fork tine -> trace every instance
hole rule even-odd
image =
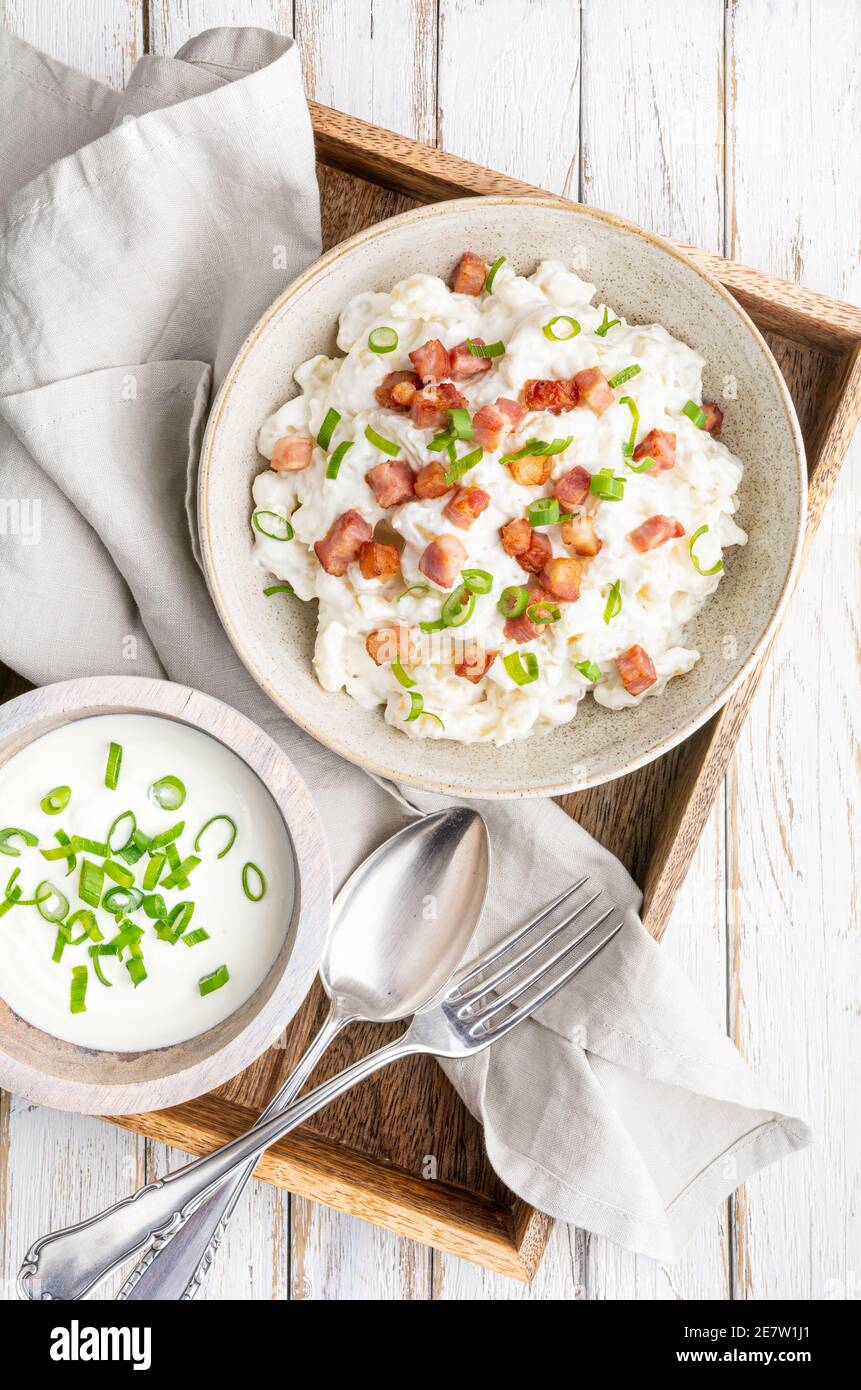
[[[452,994],[484,971],[510,949],[524,938],[550,914],[568,898],[581,888],[589,879],[585,874],[578,882],[563,891],[557,898],[544,908],[526,925],[517,929],[500,943],[492,948],[468,967],[466,971],[457,978],[450,994]]]
[[[601,896],[601,888],[574,911],[534,943],[527,947],[510,961],[505,963],[494,975],[484,980],[474,989],[462,997],[462,1008],[458,1010],[459,1016],[463,1016],[467,1008],[472,1006],[476,1001],[502,984],[533,957],[544,949],[552,940],[567,928]]]
[[[495,996],[466,1021],[478,1022],[488,1020],[541,979],[556,965],[597,930],[616,910],[612,903],[601,916],[580,932],[572,939],[564,943],[549,959],[540,963],[525,977],[514,981],[506,991]],[[559,931],[569,924],[572,919],[560,925]],[[466,1015],[466,1008],[458,1011],[460,1016]]]
[[[609,944],[622,928],[623,924],[620,920],[611,930],[584,955],[577,960],[556,979],[550,983],[532,999],[526,1002],[509,1016],[493,1027],[483,1026],[486,1031],[478,1033],[476,1041],[494,1041],[505,1034],[526,1018],[532,1015],[540,1006],[551,998]],[[573,942],[568,951],[574,950],[577,944]]]

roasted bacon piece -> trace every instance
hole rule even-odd
[[[585,513],[580,513],[567,522],[563,522],[561,529],[561,536],[564,543],[572,547],[577,555],[587,557],[594,557],[600,550],[603,544],[596,532],[593,516]]]
[[[526,410],[543,411],[556,414],[573,409],[579,402],[579,392],[575,378],[562,380],[542,379],[528,379],[524,384],[522,391],[522,400]]]
[[[452,380],[467,380],[484,373],[493,367],[493,359],[471,354],[466,341],[453,347],[449,354],[449,370],[448,374]],[[477,346],[485,346],[485,342],[481,337],[470,340]]]
[[[359,551],[359,562],[361,573],[365,579],[387,579],[393,576],[398,570],[400,566],[400,557],[396,546],[372,541],[368,541],[362,544]]]
[[[409,464],[403,460],[385,460],[374,467],[365,475],[365,479],[372,491],[378,504],[385,509],[394,507],[412,499],[415,495],[415,476]]]
[[[419,428],[439,429],[447,424],[446,413],[447,409],[462,408],[466,406],[465,399],[451,382],[443,382],[438,384],[425,386],[414,394],[410,407],[410,412],[413,423]]]
[[[633,451],[633,459],[635,463],[643,462],[647,456],[654,460],[654,465],[647,471],[650,477],[674,467],[676,454],[676,437],[675,433],[653,428],[640,442]]]
[[[446,469],[438,462],[434,461],[421,468],[415,477],[415,494],[416,498],[423,500],[441,497],[451,490],[454,485],[446,482]]]
[[[408,629],[400,624],[375,629],[367,635],[365,646],[369,655],[378,666],[395,660],[406,661],[412,660],[416,653]]]
[[[714,437],[718,437],[721,432],[724,417],[724,413],[720,407],[714,402],[703,402],[702,409],[706,417],[706,420],[702,428]]]
[[[545,455],[529,455],[513,460],[508,466],[511,476],[518,484],[526,486],[539,486],[544,484],[550,476],[552,461],[550,457]]]
[[[460,661],[456,662],[454,666],[455,674],[470,681],[475,684],[479,683],[495,660],[498,653],[494,650],[487,651],[475,640],[464,642]]]
[[[566,509],[572,509],[580,506],[589,493],[591,478],[590,473],[584,468],[578,465],[568,471],[555,481],[553,488],[553,494]]]
[[[529,616],[529,608],[538,603],[547,601],[548,596],[534,580],[528,586],[529,602],[526,608],[519,616],[507,619],[504,625],[504,635],[506,639],[522,644],[532,640],[539,636],[542,630],[542,625],[536,624]]]
[[[417,372],[405,371],[393,371],[386,375],[375,391],[375,397],[381,406],[401,412],[408,412],[413,398],[420,385],[420,379]]]
[[[500,396],[495,403],[482,406],[473,417],[473,442],[488,451],[495,451],[512,430],[520,424],[525,415],[525,409],[520,403]]]
[[[440,381],[449,375],[449,354],[442,342],[438,339],[430,339],[420,347],[409,353],[409,357],[423,384]]]
[[[311,436],[295,434],[282,437],[275,442],[269,467],[276,472],[302,471],[310,465],[315,441]]]
[[[615,398],[606,378],[599,368],[593,367],[575,374],[573,380],[577,387],[580,401],[590,407],[599,417],[615,402]]]
[[[534,532],[527,518],[517,518],[508,522],[500,528],[501,543],[505,552],[510,556],[515,557],[526,554],[532,543]]]
[[[646,651],[636,643],[615,658],[620,677],[625,688],[632,695],[640,695],[657,681],[654,664]]]
[[[489,505],[490,497],[486,491],[476,486],[460,486],[443,509],[443,514],[451,523],[464,530],[469,529],[476,519]]]
[[[452,589],[467,559],[467,550],[457,537],[449,534],[443,534],[428,544],[417,566],[423,574],[435,584],[444,589]]]
[[[467,251],[461,257],[455,269],[452,288],[454,292],[475,296],[480,294],[484,286],[488,271],[488,266],[477,254]]]
[[[325,537],[315,543],[314,548],[321,565],[327,573],[340,577],[344,575],[349,564],[357,559],[362,545],[372,539],[372,530],[367,521],[354,509],[350,509],[334,521]]]
[[[546,534],[533,529],[529,549],[516,556],[519,565],[528,572],[540,574],[547,562],[552,558],[552,545]]]
[[[580,587],[583,566],[578,558],[560,557],[549,559],[540,573],[540,583],[549,596],[557,601],[572,602],[578,600],[580,595]]]
[[[638,551],[645,553],[662,545],[667,541],[684,535],[684,528],[674,516],[655,515],[646,519],[643,523],[628,534],[628,538]]]

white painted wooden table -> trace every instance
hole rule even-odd
[[[257,24],[296,34],[309,94],[322,102],[819,290],[857,301],[860,296],[861,164],[859,160],[861,9],[853,0],[400,0],[0,0],[0,19],[14,33],[109,84],[121,85],[142,52],[172,53],[193,33],[216,24]],[[570,1229],[559,1228],[530,1290],[313,1204],[256,1183],[206,1289],[209,1299],[519,1299],[861,1297],[861,1224],[858,1098],[858,829],[861,813],[857,765],[861,711],[856,653],[860,622],[858,442],[839,483],[665,941],[747,1057],[816,1128],[816,1147],[753,1178],[699,1233],[686,1257],[670,1270]],[[0,1294],[12,1299],[19,1259],[34,1235],[87,1216],[183,1158],[96,1120],[45,1111],[0,1095]]]

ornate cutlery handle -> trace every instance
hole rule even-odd
[[[149,1247],[117,1295],[118,1301],[191,1300],[195,1297],[211,1267],[233,1213],[258,1161],[256,1155],[238,1169],[201,1205],[181,1222],[172,1235]],[[260,1116],[253,1129],[259,1128],[267,1119],[284,1111],[299,1092],[325,1050],[349,1020],[334,1001],[324,1024],[284,1084]]]
[[[18,1284],[21,1297],[34,1300],[74,1300],[84,1296],[120,1265],[145,1249],[152,1242],[158,1250],[223,1182],[230,1177],[236,1168],[257,1159],[271,1144],[379,1068],[399,1058],[427,1049],[408,1041],[405,1035],[357,1062],[275,1116],[206,1157],[197,1159],[84,1222],[38,1239],[30,1249],[20,1270]]]

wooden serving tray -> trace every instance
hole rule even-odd
[[[529,1280],[539,1264],[552,1223],[502,1186],[486,1159],[481,1133],[434,1061],[424,1058],[399,1062],[366,1082],[266,1153],[257,1170],[260,1178],[513,1277]],[[766,658],[725,707],[688,740],[656,762],[620,780],[563,798],[565,809],[622,860],[645,891],[643,922],[656,939],[662,935],[748,710]],[[804,435],[809,467],[809,546],[861,412],[861,310],[685,245],[682,250],[729,288],[765,333],[790,387]],[[534,193],[528,185],[311,102],[319,165],[325,246],[336,244],[364,227],[420,204],[461,196]],[[203,1154],[244,1130],[283,1082],[322,1019],[325,1004],[316,986],[277,1047],[228,1084],[198,1100],[167,1111],[116,1118],[114,1123],[195,1154]],[[339,1039],[315,1074],[315,1084],[400,1031],[355,1026]],[[0,667],[0,701],[25,689],[19,678]]]

